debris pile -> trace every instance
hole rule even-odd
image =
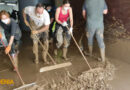
[[[32,88],[27,90],[112,90],[112,87],[107,83],[108,81],[113,79],[115,70],[114,64],[113,66],[110,62],[106,61],[108,62],[104,63],[97,64],[97,68],[95,68],[91,70],[83,72],[82,74],[77,77],[73,77],[69,72],[67,73],[65,78],[58,83],[54,83],[56,82],[54,81],[51,83],[45,85],[39,86],[35,86]]]
[[[127,32],[127,31],[123,23],[120,19],[116,19],[115,17],[112,17],[112,22],[108,21],[106,21],[105,26],[105,34],[106,38],[121,38],[130,39],[129,34],[130,36],[130,32]]]

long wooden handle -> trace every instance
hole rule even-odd
[[[10,59],[13,66],[16,71],[17,74],[20,79],[21,82],[24,86],[25,84],[21,76],[17,67],[16,67],[12,57],[11,57],[9,53],[7,55],[9,56],[9,60]],[[0,40],[1,42],[4,47],[6,48],[6,47],[3,41],[2,40],[1,38]]]
[[[47,54],[54,64],[56,64],[56,62],[55,61],[49,53],[48,51]],[[36,38],[44,50],[45,50],[45,49],[42,43],[37,37],[37,35],[35,35]],[[33,31],[32,27],[29,25],[30,30]]]
[[[87,59],[80,48],[77,42],[72,33],[70,33],[72,38],[80,52],[88,66],[89,66],[89,69],[92,69]],[[66,26],[68,30],[70,29],[68,28],[70,27]]]

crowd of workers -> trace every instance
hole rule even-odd
[[[49,48],[49,40],[53,40],[51,41],[53,42],[55,47],[54,52],[55,55],[57,55],[57,51],[61,48],[63,49],[63,58],[64,60],[68,60],[69,58],[67,57],[68,47],[70,46],[71,36],[72,34],[73,36],[73,13],[72,8],[70,4],[69,0],[63,0],[63,5],[59,7],[49,6],[49,4],[46,8],[43,4],[39,3],[35,6],[28,6],[23,9],[23,14],[24,22],[26,25],[26,26],[30,27],[31,33],[31,35],[30,35],[33,42],[33,52],[35,56],[35,60],[34,61],[37,65],[39,62],[39,54],[38,52],[39,40],[42,40],[43,42],[43,46],[42,57],[45,63],[49,64],[49,63],[47,59],[47,55]],[[100,50],[101,60],[104,61],[105,61],[105,52],[104,35],[103,36],[104,30],[103,15],[106,14],[107,14],[108,10],[105,0],[85,0],[82,11],[83,12],[83,16],[86,21],[86,36],[88,40],[89,55],[92,56],[93,46],[93,41],[95,34]],[[6,54],[10,54],[14,61],[16,66],[18,67],[18,60],[19,48],[20,42],[22,35],[20,28],[16,21],[12,18],[10,16],[5,10],[2,10],[0,13],[0,47],[5,46],[5,52]],[[29,16],[29,20],[27,20],[27,16]]]

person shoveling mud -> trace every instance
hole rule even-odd
[[[9,12],[7,12],[3,10],[3,11],[0,12],[0,21],[1,29],[3,29],[3,33],[2,34],[0,33],[1,34],[0,37],[0,41],[3,46],[4,48],[5,46],[5,53],[7,54],[11,54],[11,56],[14,62],[16,67],[18,68],[18,58],[19,48],[21,36],[21,34],[22,36],[21,31],[18,24],[17,23],[13,18],[10,18],[10,15],[7,13]],[[4,35],[5,33],[5,37]]]
[[[103,61],[105,61],[105,46],[103,38],[104,40],[104,27],[103,18],[103,14],[107,14],[108,12],[108,10],[105,0],[96,0],[98,1],[92,0],[85,0],[83,8],[83,16],[86,20],[86,35],[88,40],[89,56],[92,56],[93,46],[93,39],[96,33],[96,38],[100,49],[101,59]]]
[[[43,59],[45,63],[49,64],[49,62],[47,60],[47,55],[49,46],[48,37],[48,31],[49,33],[48,29],[49,31],[50,20],[49,13],[44,9],[44,5],[43,5],[40,3],[39,3],[35,6],[37,7],[31,6],[25,7],[25,9],[23,11],[23,15],[25,24],[28,26],[30,26],[29,22],[27,20],[26,15],[29,15],[30,16],[30,20],[31,26],[33,30],[32,32],[31,30],[31,37],[33,41],[33,52],[35,55],[35,60],[34,60],[37,65],[39,62],[38,46],[38,40],[42,39],[44,43],[43,46],[44,48],[42,54]]]
[[[63,5],[57,8],[56,13],[55,19],[57,24],[55,25],[57,26],[56,35],[55,34],[56,38],[56,42],[57,41],[56,45],[56,49],[54,50],[54,54],[57,55],[57,50],[61,48],[63,44],[63,59],[68,60],[67,55],[68,51],[68,47],[70,46],[71,37],[70,33],[73,33],[73,14],[71,6],[70,8],[70,4],[69,0],[64,0],[63,3]],[[68,26],[69,24],[70,28],[69,30],[67,30],[66,26]]]

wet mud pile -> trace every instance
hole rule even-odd
[[[104,35],[106,39],[110,39],[114,38],[115,39],[121,39],[119,38],[125,39],[129,39],[130,41],[130,32],[128,32],[123,23],[121,19],[118,19],[114,17],[113,16],[111,22],[106,20],[105,23],[105,29],[104,34],[106,35]]]
[[[115,71],[115,66],[113,65],[108,61],[104,62],[106,63],[101,63],[101,62],[95,65],[95,66],[96,67],[91,70],[86,71],[84,72],[80,75],[76,77],[72,76],[69,72],[66,73],[66,77],[61,80],[63,81],[61,81],[58,83],[54,82],[56,81],[52,81],[52,83],[51,83],[40,85],[36,85],[32,87],[27,89],[28,90],[112,90],[111,84],[110,86],[108,83],[108,81],[113,80],[114,75]]]

